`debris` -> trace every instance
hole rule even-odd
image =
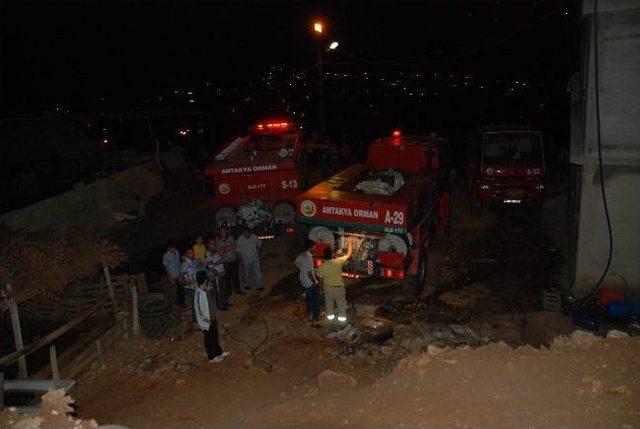
[[[186,373],[191,371],[197,368],[197,366],[191,363],[185,362],[183,363],[176,363],[174,367],[174,371],[181,373]]]
[[[427,348],[427,354],[430,356],[435,356],[443,352],[445,349],[439,347],[434,345],[428,345]]]
[[[0,242],[4,243],[0,251],[0,284],[12,284],[15,293],[34,288],[41,290],[57,290],[75,281],[94,274],[104,263],[111,267],[117,266],[127,259],[121,250],[107,240],[99,237],[94,232],[77,229],[70,229],[64,231],[18,235],[14,234],[10,235],[0,230]],[[43,264],[44,259],[47,263]]]
[[[337,372],[327,369],[320,373],[317,378],[319,387],[325,389],[337,389],[353,387],[357,386],[357,380],[353,377],[347,374]]]
[[[610,394],[611,393],[618,394],[628,394],[631,392],[630,391],[626,385],[620,385],[609,389]]]
[[[76,419],[68,414],[74,411],[71,405],[75,402],[72,398],[66,395],[63,389],[51,390],[43,395],[41,399],[41,406],[37,413],[32,415],[24,415],[17,412],[16,408],[12,407],[0,412],[0,427],[10,429],[94,429],[98,427],[97,423],[93,420],[86,420]]]
[[[394,348],[390,346],[382,346],[380,349],[380,350],[384,356],[389,357],[394,353]]]
[[[368,316],[360,320],[358,324],[366,341],[381,344],[393,337],[393,325],[391,321],[383,318],[372,316]]]
[[[570,337],[562,336],[557,337],[552,340],[552,345],[557,346],[567,346],[581,348],[589,348],[594,342],[600,340],[594,334],[586,331],[576,330],[571,333]]]
[[[607,332],[606,338],[613,339],[627,338],[630,335],[625,332],[617,330],[614,329]]]

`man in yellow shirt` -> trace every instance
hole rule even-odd
[[[338,322],[345,324],[347,320],[346,314],[347,310],[347,303],[345,293],[345,284],[342,275],[342,270],[344,265],[350,257],[352,252],[352,245],[348,240],[347,253],[340,257],[332,258],[332,250],[328,248],[324,250],[323,256],[325,260],[318,269],[317,272],[325,296],[326,316],[329,321],[333,321],[336,317],[336,306],[337,308],[337,316]]]

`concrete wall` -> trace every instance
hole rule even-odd
[[[135,211],[138,206],[137,195],[144,200],[148,200],[160,194],[164,186],[162,176],[153,163],[148,163],[110,176],[102,180],[85,185],[80,185],[72,190],[21,209],[10,212],[0,216],[0,224],[11,231],[22,232],[44,231],[48,229],[78,227],[101,228],[109,225],[115,222],[114,212],[126,212]]]
[[[613,231],[614,249],[611,269],[603,284],[640,291],[640,2],[621,0],[598,0],[598,48],[601,142],[605,187]],[[583,66],[579,73],[580,83],[572,89],[580,94],[574,97],[572,120],[571,162],[579,168],[579,215],[576,235],[574,292],[580,296],[592,289],[601,275],[606,263],[608,248],[608,237],[602,200],[597,149],[597,125],[594,72],[595,66],[592,19],[593,0],[583,2],[582,34],[583,52]]]

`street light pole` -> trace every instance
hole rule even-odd
[[[321,39],[318,43],[318,61],[317,65],[318,71],[318,123],[319,133],[322,138],[326,138],[325,106],[324,102],[323,79],[323,60],[322,55],[323,47]]]
[[[313,26],[314,33],[317,38],[317,48],[318,54],[317,59],[318,81],[318,131],[321,138],[326,138],[325,106],[324,104],[323,81],[323,60],[322,56],[323,46],[323,38],[324,26],[322,22],[316,21]]]

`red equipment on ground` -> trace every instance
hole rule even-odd
[[[214,156],[209,161],[204,175],[213,177],[215,189],[216,221],[218,226],[225,224],[230,227],[245,225],[258,230],[261,234],[261,238],[273,238],[273,233],[280,229],[284,232],[294,232],[293,225],[295,221],[295,198],[302,186],[301,169],[301,133],[291,120],[275,118],[260,121],[252,126],[246,136],[236,137]]]
[[[309,238],[316,242],[313,252],[316,263],[320,263],[324,249],[331,248],[336,256],[346,251],[348,238],[354,245],[351,260],[345,265],[344,276],[354,278],[378,276],[405,280],[409,274],[417,278],[418,292],[424,287],[430,245],[436,233],[448,232],[449,226],[451,191],[448,162],[442,151],[445,140],[435,135],[404,137],[396,130],[391,137],[381,138],[373,142],[368,151],[367,163],[353,165],[299,195],[297,199],[297,221],[310,227]]]
[[[535,201],[541,205],[545,200],[547,195],[545,180],[546,173],[542,138],[540,131],[509,130],[484,130],[480,132],[480,138],[476,139],[470,147],[468,158],[467,170],[468,188],[474,200],[472,203],[475,207],[484,206],[491,202],[495,202],[503,204],[517,205],[530,201]]]

